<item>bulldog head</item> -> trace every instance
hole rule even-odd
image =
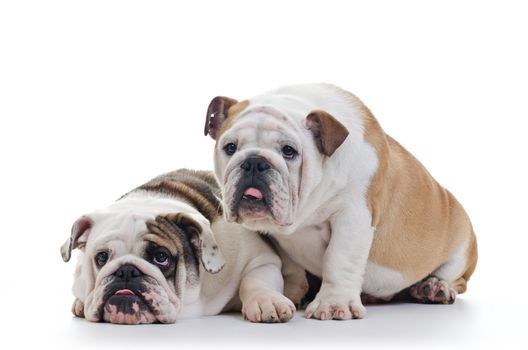
[[[192,302],[199,294],[199,267],[200,261],[208,272],[217,273],[223,266],[223,259],[219,251],[207,222],[200,222],[189,214],[181,213],[158,216],[152,221],[151,216],[135,213],[97,212],[80,218],[73,224],[71,236],[61,248],[61,253],[64,261],[69,261],[73,249],[78,248],[83,252],[78,263],[73,290],[76,297],[85,307],[76,314],[94,322],[104,321],[118,324],[165,323],[174,323],[185,301]]]
[[[347,138],[348,130],[330,114],[321,110],[306,110],[305,106],[295,100],[281,95],[270,101],[245,101],[241,102],[225,97],[215,97],[208,107],[204,132],[216,140],[214,160],[215,164],[215,174],[223,190],[224,213],[228,221],[236,221],[253,230],[271,231],[278,226],[285,228],[293,224],[300,206],[304,205],[311,192],[322,179],[323,164]]]

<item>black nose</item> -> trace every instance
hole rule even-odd
[[[260,157],[249,157],[239,166],[247,172],[253,172],[257,171],[259,172],[263,172],[271,168],[271,166],[264,158]]]
[[[143,273],[133,265],[131,264],[123,264],[114,274],[115,277],[125,281],[130,281],[134,279],[143,275]]]

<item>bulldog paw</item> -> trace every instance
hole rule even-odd
[[[362,305],[360,297],[355,298],[351,298],[345,295],[339,296],[322,292],[320,292],[312,302],[307,306],[305,313],[307,318],[312,318],[322,320],[337,320],[360,319],[364,317],[366,313],[366,308]]]
[[[454,303],[457,294],[455,290],[449,286],[449,285],[446,281],[438,279],[437,277],[431,276],[415,284],[409,288],[410,295],[418,301],[423,303],[432,304],[450,304]]]
[[[77,317],[84,318],[84,303],[80,301],[80,300],[76,298],[73,303],[72,308],[72,313]]]
[[[254,322],[274,323],[281,322],[287,322],[292,318],[296,310],[294,304],[286,297],[279,293],[271,291],[263,291],[256,294],[243,302],[242,313],[245,319]]]

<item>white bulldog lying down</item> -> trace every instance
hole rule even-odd
[[[75,300],[72,310],[75,315],[96,322],[103,321],[120,324],[172,323],[181,318],[217,314],[223,311],[241,310],[245,318],[253,322],[284,322],[291,319],[295,310],[293,303],[282,295],[283,281],[281,274],[281,262],[272,247],[257,234],[237,224],[228,223],[222,218],[221,204],[217,196],[220,191],[211,173],[183,169],[160,176],[130,192],[106,208],[83,216],[74,223],[70,237],[60,250],[64,261],[70,261],[72,249],[79,248],[82,252],[79,257],[73,289]]]

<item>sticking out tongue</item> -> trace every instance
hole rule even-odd
[[[135,295],[134,292],[128,289],[121,289],[123,290],[119,290],[113,295],[127,295],[131,296]]]
[[[260,200],[263,198],[263,195],[261,191],[255,188],[251,187],[245,190],[247,191],[244,192],[244,196],[249,197],[251,197]]]

